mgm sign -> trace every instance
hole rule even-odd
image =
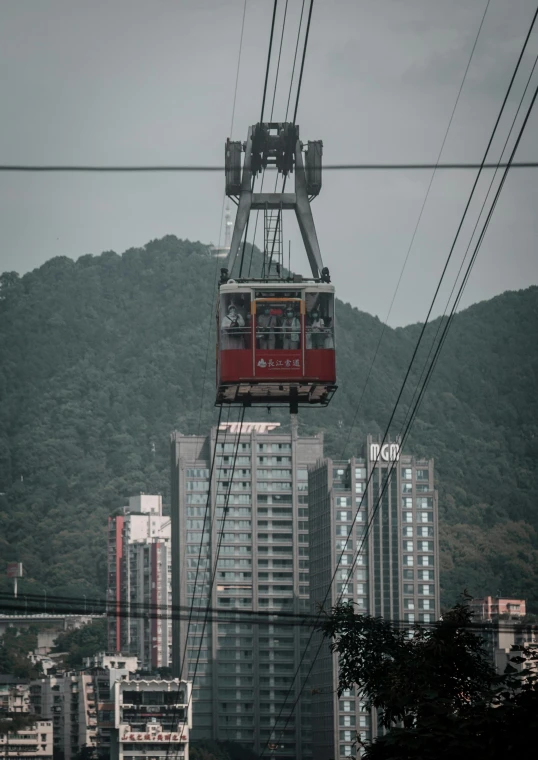
[[[370,460],[375,463],[376,463],[380,460],[384,462],[395,462],[399,461],[400,455],[400,445],[397,443],[384,444],[381,446],[378,444],[372,443],[370,446]]]

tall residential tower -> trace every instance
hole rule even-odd
[[[172,589],[174,609],[205,608],[208,604],[213,612],[204,630],[200,615],[188,628],[188,619],[173,619],[173,672],[176,677],[193,680],[193,738],[205,737],[242,742],[258,752],[278,737],[278,746],[271,751],[280,758],[311,758],[309,693],[298,704],[283,734],[271,731],[291,686],[284,716],[288,715],[299,693],[301,679],[292,679],[309,634],[309,629],[267,616],[263,623],[252,625],[247,614],[252,611],[305,613],[309,607],[308,562],[308,468],[323,456],[323,436],[299,436],[295,428],[291,433],[280,432],[276,423],[237,423],[212,430],[209,436],[186,436],[176,432],[172,438]],[[232,612],[245,612],[237,622],[217,622],[216,616]],[[199,648],[202,653],[194,679],[195,664]],[[209,493],[208,519],[204,527],[204,516]],[[208,599],[212,573],[217,575]],[[306,661],[301,670],[303,677],[309,669]],[[211,473],[213,453],[216,461]]]
[[[434,461],[419,459],[401,453],[397,442],[381,446],[369,436],[363,456],[342,462],[325,459],[309,470],[310,567],[310,596],[313,613],[321,603],[327,610],[341,600],[352,602],[358,612],[410,624],[434,622],[439,616],[439,569],[437,493],[434,489]],[[354,690],[337,698],[338,660],[316,633],[312,645],[313,653],[321,647],[312,672],[312,742],[314,759],[355,757],[357,732],[364,740],[377,735],[373,716],[369,715]]]
[[[123,514],[109,518],[108,541],[108,600],[115,614],[108,617],[108,650],[137,656],[143,668],[150,669],[169,665],[171,652],[171,623],[168,613],[171,596],[170,518],[163,515],[161,495],[140,494],[129,499],[129,506],[124,508]],[[141,614],[151,605],[160,610],[160,616]]]

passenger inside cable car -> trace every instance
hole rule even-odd
[[[270,403],[299,398],[300,403],[327,403],[335,389],[334,316],[334,290],[332,285],[324,283],[302,284],[296,287],[247,283],[226,282],[220,286],[218,378],[218,399],[224,402]]]

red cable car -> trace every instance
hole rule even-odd
[[[229,196],[238,198],[238,209],[230,249],[227,268],[221,270],[217,316],[217,391],[216,404],[282,406],[289,406],[292,413],[297,413],[299,405],[328,405],[336,389],[334,288],[330,283],[329,270],[323,267],[309,202],[321,189],[321,141],[309,143],[304,166],[302,157],[303,147],[298,138],[298,127],[291,124],[268,123],[251,126],[246,144],[226,142],[226,191]],[[233,270],[249,214],[252,209],[263,209],[265,230],[264,275],[259,279],[230,278],[228,272]],[[295,210],[313,275],[311,279],[289,274],[282,277],[282,212],[285,208]],[[272,164],[286,177],[295,169],[295,193],[252,193],[252,180],[257,172]],[[245,150],[241,183],[241,153]]]

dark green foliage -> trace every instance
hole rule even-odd
[[[18,678],[37,678],[41,673],[41,669],[32,664],[28,657],[29,652],[35,652],[37,648],[37,629],[34,625],[26,629],[18,629],[15,627],[8,627],[4,633],[0,638],[0,673],[13,675]]]
[[[191,760],[258,760],[258,755],[249,748],[234,742],[220,742],[208,740],[201,740],[196,742],[191,743],[189,749],[189,756]]]
[[[404,631],[399,631],[383,620],[354,614],[352,605],[337,605],[321,628],[339,658],[339,692],[357,686],[367,705],[376,707],[386,732],[371,744],[365,744],[364,757],[369,760],[452,760],[455,756],[466,760],[497,760],[522,754],[533,744],[538,726],[538,654],[536,649],[515,648],[505,675],[497,675],[489,662],[481,640],[470,627],[472,616],[467,606],[459,604],[445,614],[441,622],[428,630],[418,629],[410,640]]]
[[[12,735],[32,725],[35,721],[35,716],[28,714],[13,712],[15,713],[0,713],[0,735],[8,734],[8,743],[13,740]]]
[[[93,747],[88,747],[87,745],[83,745],[75,755],[74,753],[73,760],[109,760],[110,756],[110,752],[106,749]]]
[[[22,277],[7,272],[0,279],[0,495],[0,560],[22,560],[26,577],[19,583],[20,595],[44,592],[83,597],[101,596],[106,586],[106,518],[137,492],[162,493],[165,505],[169,502],[169,434],[174,428],[186,433],[206,432],[217,418],[214,408],[214,295],[220,262],[209,258],[203,245],[167,237],[121,255],[110,252],[73,260],[58,257]],[[415,455],[435,457],[440,499],[443,597],[450,603],[465,586],[475,595],[498,592],[530,599],[531,611],[538,611],[538,420],[537,375],[538,287],[475,305],[456,317],[406,448]],[[379,320],[338,301],[337,308],[339,389],[329,409],[300,412],[300,433],[324,432],[327,455],[339,458],[359,454],[366,434],[384,431],[421,326],[387,329],[358,412],[357,406],[383,326]],[[394,436],[400,431],[411,396],[439,322],[428,327],[426,343],[391,431]],[[248,411],[246,419],[267,419],[266,409]],[[288,426],[289,414],[273,410],[272,417]],[[0,589],[7,589],[7,581],[0,577]],[[238,410],[232,410],[230,420],[238,419]]]
[[[84,658],[92,656],[100,652],[106,651],[107,643],[107,628],[106,619],[95,620],[91,623],[59,635],[56,639],[54,651],[57,652],[65,653],[64,660],[66,666],[72,668],[80,668],[83,664]]]

